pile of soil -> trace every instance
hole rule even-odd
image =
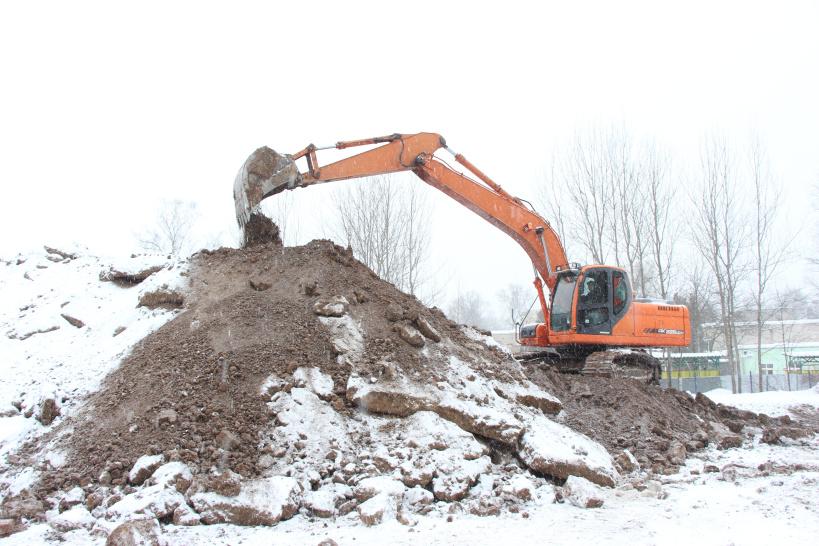
[[[364,357],[355,367],[359,376],[377,378],[386,372],[384,361],[401,362],[402,372],[431,385],[443,380],[437,365],[395,334],[394,323],[386,318],[386,310],[397,308],[407,316],[422,315],[438,331],[454,341],[454,355],[466,360],[482,355],[484,375],[506,381],[523,381],[520,367],[510,367],[508,355],[465,336],[460,327],[436,309],[428,309],[413,297],[402,293],[352,257],[351,252],[328,241],[314,241],[303,247],[283,247],[276,241],[240,249],[203,251],[193,257],[188,309],[141,342],[90,398],[84,411],[69,424],[72,428],[67,465],[44,479],[47,490],[96,480],[107,471],[114,485],[125,483],[127,470],[143,454],[164,454],[203,471],[214,466],[249,477],[259,474],[259,435],[269,424],[268,396],[260,396],[260,387],[268,377],[290,378],[298,367],[316,367],[333,378],[334,390],[328,398],[338,412],[355,410],[345,396],[351,366],[337,355],[326,328],[319,323],[312,307],[318,296],[341,295],[349,301],[366,334]],[[259,221],[255,225],[262,227],[250,239],[270,236],[272,222]]]
[[[688,454],[702,449],[712,441],[722,448],[737,447],[742,444],[742,432],[754,433],[752,429],[763,429],[763,441],[774,443],[783,437],[800,438],[819,431],[808,422],[795,423],[788,417],[771,417],[715,403],[700,393],[695,396],[673,389],[667,389],[626,378],[600,378],[558,373],[550,369],[529,366],[525,368],[528,377],[537,385],[561,399],[565,413],[565,423],[600,443],[613,455],[623,471],[630,470],[627,456],[622,456],[625,450],[632,454],[642,468],[665,474],[675,473]]]

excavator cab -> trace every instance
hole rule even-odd
[[[574,322],[576,332],[580,334],[595,334],[602,335],[611,334],[613,326],[626,314],[631,298],[631,291],[625,271],[618,268],[603,266],[589,266],[582,268],[573,268],[559,272],[552,298],[550,327],[553,332],[571,331]],[[574,321],[572,315],[573,306],[575,310]]]

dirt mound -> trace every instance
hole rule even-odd
[[[259,439],[270,425],[269,395],[295,387],[294,371],[315,367],[332,379],[332,389],[321,396],[338,411],[349,413],[357,409],[347,396],[348,382],[352,374],[370,385],[382,377],[408,376],[430,385],[446,381],[440,365],[441,355],[432,359],[402,337],[404,332],[421,323],[427,331],[441,332],[451,342],[440,349],[443,355],[474,362],[478,354],[482,375],[508,382],[525,381],[519,367],[509,367],[509,356],[465,335],[459,326],[374,275],[347,251],[328,241],[315,241],[303,247],[286,248],[270,243],[247,248],[204,251],[193,258],[190,306],[185,312],[138,344],[131,355],[105,381],[103,388],[90,398],[86,411],[74,421],[67,467],[53,477],[58,481],[95,481],[107,473],[115,486],[126,482],[125,472],[143,454],[164,454],[206,472],[209,468],[229,469],[247,477],[257,475],[266,467],[260,460]],[[344,340],[334,340],[314,306],[330,296],[343,298],[365,333],[354,370],[349,358],[342,358]],[[399,308],[404,319],[395,322],[387,318],[387,310]],[[263,390],[262,386],[271,378],[279,378]]]
[[[615,457],[621,471],[629,471],[636,461],[641,468],[664,474],[676,472],[688,454],[701,449],[712,442],[723,448],[736,447],[742,444],[745,427],[763,430],[771,439],[784,429],[791,437],[810,434],[809,426],[793,424],[788,417],[775,418],[716,404],[700,393],[695,397],[674,389],[665,389],[629,379],[617,378],[600,379],[578,375],[564,375],[532,366],[525,368],[528,377],[537,385],[560,398],[565,412],[565,423],[600,443]]]

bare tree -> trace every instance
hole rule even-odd
[[[390,176],[379,176],[351,182],[350,187],[340,194],[335,205],[340,234],[360,260],[370,267],[377,275],[415,296],[424,282],[424,264],[427,258],[430,238],[429,221],[430,208],[417,186]]]
[[[150,228],[138,239],[142,248],[148,251],[179,256],[185,254],[190,251],[191,241],[191,232],[198,215],[195,202],[189,201],[175,200],[161,202],[157,211],[154,225]]]
[[[710,268],[715,280],[719,300],[720,316],[731,375],[732,392],[741,392],[741,370],[736,336],[735,317],[737,306],[737,288],[744,272],[742,259],[748,233],[742,212],[742,202],[736,187],[733,159],[725,139],[714,137],[705,142],[701,155],[702,181],[699,195],[692,196],[693,212],[692,233],[696,248]]]
[[[488,318],[485,311],[486,305],[481,295],[476,291],[472,290],[465,292],[458,291],[455,296],[451,301],[448,307],[448,315],[450,319],[458,323],[481,328],[486,329],[490,326]]]
[[[773,239],[773,228],[778,214],[779,189],[772,181],[765,152],[759,139],[755,137],[751,142],[749,154],[750,166],[750,173],[754,186],[753,212],[754,220],[753,268],[755,279],[753,296],[756,313],[756,349],[758,369],[758,386],[760,393],[763,389],[762,336],[764,323],[763,308],[766,290],[769,282],[784,259],[787,245],[777,245]]]
[[[569,217],[569,225],[573,235],[584,248],[594,263],[605,263],[607,245],[610,235],[610,228],[613,223],[611,206],[612,184],[611,162],[609,158],[609,144],[603,131],[596,129],[584,135],[577,134],[566,156],[560,165],[560,191],[551,197],[556,200],[567,200],[572,206],[572,213]]]
[[[498,291],[497,297],[503,309],[507,313],[503,318],[504,322],[508,323],[515,327],[524,319],[524,316],[532,304],[532,298],[529,296],[534,294],[534,290],[527,290],[524,286],[514,283],[510,283],[504,288]]]
[[[667,299],[669,295],[673,258],[676,239],[676,233],[669,233],[673,215],[672,205],[675,199],[675,188],[669,183],[670,157],[658,150],[653,143],[646,147],[644,159],[645,179],[645,195],[646,213],[648,222],[647,237],[650,248],[649,253],[654,270],[655,288],[663,299]]]

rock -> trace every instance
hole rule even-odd
[[[670,463],[674,465],[683,465],[685,461],[687,454],[686,448],[683,444],[678,441],[675,441],[671,443],[669,448],[667,452],[667,456]]]
[[[315,314],[326,317],[340,317],[346,314],[348,310],[349,304],[348,300],[343,296],[332,296],[334,297],[320,298],[314,303],[313,309]]]
[[[156,423],[157,429],[163,425],[172,425],[176,423],[178,418],[176,411],[172,409],[164,409],[159,412],[157,416]]]
[[[66,252],[56,248],[48,246],[49,245],[44,245],[44,249],[47,253],[56,255],[60,257],[60,259],[69,261],[77,258],[79,256],[75,253]]]
[[[258,291],[265,291],[271,288],[272,284],[268,282],[262,280],[256,279],[249,279],[249,285],[253,290]]]
[[[242,483],[240,493],[233,497],[227,497],[215,493],[201,492],[193,494],[190,498],[191,505],[201,516],[201,521],[207,524],[227,523],[250,526],[263,525],[273,525],[282,520],[291,518],[298,510],[300,499],[298,482],[294,478],[282,476],[274,476],[268,478],[249,480]]]
[[[382,494],[401,499],[405,491],[404,483],[386,476],[379,476],[364,479],[357,485],[354,491],[355,498],[361,503],[377,495]]]
[[[113,503],[105,511],[105,517],[110,518],[123,518],[136,514],[162,519],[172,516],[175,509],[186,502],[184,496],[174,489],[163,484],[158,484],[137,489]]]
[[[480,436],[492,439],[509,446],[516,447],[524,431],[523,424],[513,416],[496,410],[490,411],[476,404],[441,402],[429,408],[443,418],[454,423],[464,430]]]
[[[155,518],[130,521],[122,524],[115,528],[108,537],[106,542],[106,546],[162,546],[166,543],[161,538],[161,531],[159,523]]]
[[[404,319],[404,311],[403,307],[395,303],[390,303],[385,310],[385,315],[387,319],[392,322],[400,321]]]
[[[432,465],[420,466],[415,466],[411,461],[406,461],[399,466],[399,467],[404,485],[409,488],[415,488],[418,486],[425,486],[431,482],[434,474],[434,468]]]
[[[310,491],[304,496],[303,506],[311,512],[314,516],[322,518],[329,518],[334,516],[336,512],[336,496],[335,492],[326,488],[315,491]]]
[[[404,505],[415,509],[432,504],[434,501],[434,494],[420,486],[415,486],[405,491],[403,499]]]
[[[61,498],[58,504],[59,511],[62,512],[83,503],[85,499],[85,493],[81,487],[74,487]]]
[[[41,501],[33,497],[18,497],[11,499],[6,499],[3,503],[2,508],[4,516],[16,519],[39,520],[44,519],[45,506]]]
[[[726,435],[719,439],[718,448],[722,450],[733,448],[737,448],[742,446],[742,440],[741,436],[730,434],[731,435]]]
[[[382,522],[385,515],[394,510],[395,506],[395,499],[385,493],[381,493],[360,504],[357,508],[361,521],[366,525],[370,526],[378,524]]]
[[[236,473],[228,470],[223,472],[212,475],[207,480],[207,489],[225,497],[233,497],[238,496],[241,492],[241,487],[242,477]]]
[[[639,469],[640,467],[639,463],[636,458],[632,455],[630,451],[626,449],[622,451],[615,457],[615,461],[619,467],[623,472],[629,473]]]
[[[497,516],[500,514],[501,502],[497,497],[492,497],[484,495],[479,498],[477,503],[469,506],[469,513],[481,517]]]
[[[317,546],[338,546],[337,542],[332,539],[328,538],[319,542]]]
[[[139,300],[138,307],[146,307],[153,310],[158,308],[171,309],[175,309],[183,307],[184,303],[184,296],[180,293],[174,290],[164,289],[160,289],[141,294]]]
[[[56,401],[53,397],[50,397],[45,399],[40,403],[36,419],[46,426],[50,425],[56,417],[60,415],[60,409]]]
[[[511,479],[508,487],[510,491],[514,496],[523,501],[528,501],[533,498],[534,484],[527,478],[521,475],[516,475]]]
[[[97,522],[85,506],[77,505],[49,519],[49,524],[56,530],[60,532],[66,532],[82,528],[89,529]]]
[[[416,326],[421,334],[425,337],[435,342],[440,342],[441,338],[440,334],[435,329],[425,318],[419,316],[414,321]]]
[[[0,519],[0,538],[8,536],[20,530],[15,520],[13,519]]]
[[[90,511],[92,511],[96,508],[102,505],[104,498],[104,494],[100,491],[93,491],[87,495],[85,503],[86,508]]]
[[[523,462],[534,471],[561,479],[567,479],[571,476],[582,477],[598,485],[613,487],[618,475],[615,469],[610,455],[601,445],[585,436],[539,415],[527,425],[527,429],[521,440],[518,453]]]
[[[100,272],[99,276],[99,280],[113,282],[121,286],[133,286],[142,282],[151,275],[163,269],[165,265],[157,265],[137,271],[121,271],[112,267],[107,270]]]
[[[186,504],[181,504],[173,512],[172,520],[174,525],[187,526],[194,526],[200,524],[200,516],[195,512]]]
[[[193,479],[192,473],[189,468],[185,463],[178,461],[174,461],[165,464],[156,469],[152,475],[146,482],[149,485],[160,485],[164,487],[172,487],[181,493],[185,492],[191,486]]]
[[[716,465],[708,464],[706,466],[705,464],[704,469],[703,469],[705,473],[716,473],[720,471],[720,470]]]
[[[457,476],[443,475],[439,474],[433,480],[433,494],[436,500],[450,502],[459,501],[465,498],[474,482],[466,476]]]
[[[129,473],[128,478],[129,483],[133,485],[141,485],[164,463],[164,456],[160,454],[161,455],[144,455],[137,460]]]
[[[541,410],[544,414],[551,415],[557,415],[563,409],[561,401],[550,394],[540,391],[532,389],[519,393],[514,397],[518,403]]]
[[[126,330],[126,327],[122,326],[118,326],[114,331],[113,333],[113,337],[115,337],[117,336]]]
[[[83,321],[72,316],[65,314],[61,314],[61,317],[67,321],[68,323],[77,328],[82,328],[86,325]]]
[[[604,505],[604,498],[601,490],[598,486],[586,479],[578,476],[570,476],[566,481],[562,489],[562,495],[564,499],[569,501],[573,505],[582,508],[598,508]]]
[[[397,324],[393,327],[398,334],[400,338],[410,345],[418,348],[423,347],[425,343],[424,336],[417,330],[411,326],[404,324]]]

